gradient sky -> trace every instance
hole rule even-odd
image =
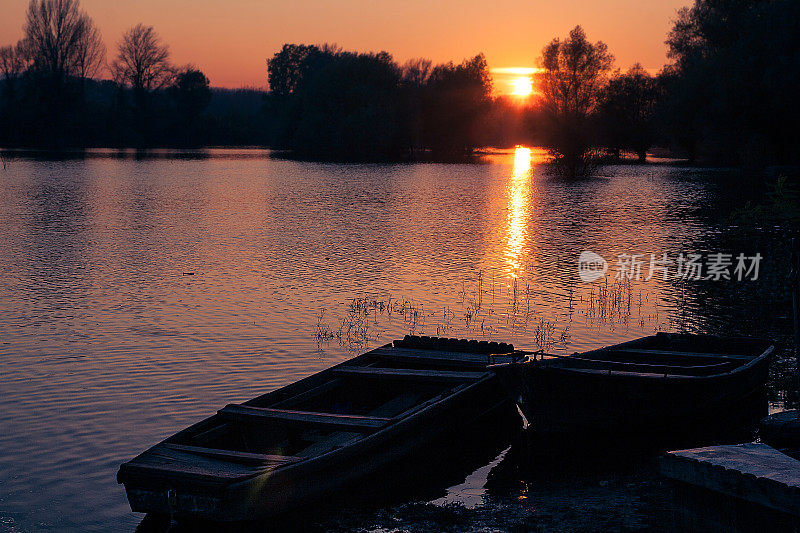
[[[491,2],[466,0],[302,0],[289,1],[255,0],[83,0],[82,5],[99,26],[111,56],[123,31],[139,22],[153,26],[171,48],[176,64],[194,63],[206,73],[214,86],[266,86],[265,60],[286,42],[305,43],[333,42],[348,50],[369,51],[388,50],[400,62],[413,57],[427,57],[437,62],[456,61],[483,51],[491,68],[524,67],[534,66],[543,46],[555,36],[564,36],[575,24],[582,24],[591,40],[605,40],[616,57],[618,66],[625,68],[638,61],[649,69],[657,69],[666,62],[664,41],[678,9],[692,0],[495,0]],[[15,43],[21,36],[28,0],[3,0],[0,4],[0,45]]]

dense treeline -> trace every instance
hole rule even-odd
[[[694,160],[700,158],[738,164],[797,163],[800,152],[794,127],[800,117],[794,98],[800,74],[800,4],[795,0],[695,0],[694,6],[681,10],[666,41],[670,63],[654,76],[638,64],[625,71],[615,69],[613,54],[602,41],[591,42],[579,25],[566,38],[553,40],[542,49],[534,82],[539,95],[527,102],[493,94],[490,71],[482,53],[457,63],[434,64],[422,58],[398,64],[389,53],[355,53],[327,45],[286,44],[266,62],[269,91],[211,89],[207,76],[192,66],[178,67],[171,63],[169,49],[152,28],[140,24],[130,28],[109,54],[91,18],[80,9],[79,0],[32,0],[26,16],[23,41],[0,49],[0,145],[51,146],[145,146],[264,145],[289,150],[302,157],[379,160],[416,158],[426,153],[446,157],[468,154],[479,147],[531,143],[549,146],[565,175],[584,175],[600,161],[632,153],[644,161],[651,146],[669,147]]]
[[[681,10],[667,41],[672,62],[660,75],[664,93],[660,114],[663,128],[673,142],[678,143],[692,156],[700,155],[745,164],[758,164],[764,161],[796,163],[800,157],[800,138],[796,133],[800,110],[796,102],[800,78],[800,3],[795,0],[697,0],[693,7]]]
[[[255,90],[229,90],[211,89],[209,79],[192,65],[180,67],[171,64],[169,49],[152,28],[139,24],[125,32],[110,63],[106,62],[106,49],[99,32],[89,16],[80,9],[79,0],[32,0],[26,15],[23,40],[13,46],[0,47],[0,145],[51,148],[97,146],[190,146],[236,144],[261,144],[265,142],[262,110],[264,92]],[[101,74],[110,74],[111,80],[94,79]]]
[[[643,161],[649,148],[657,144],[680,151],[691,161],[701,158],[713,162],[758,166],[771,163],[796,164],[800,159],[800,138],[794,134],[800,111],[795,101],[800,74],[800,4],[795,0],[696,0],[693,6],[680,11],[666,42],[671,62],[654,77],[637,65],[625,73],[613,72],[613,58],[603,42],[590,43],[581,27],[576,27],[565,40],[554,39],[543,51],[541,62],[543,68],[541,109],[543,142],[551,148],[567,174],[574,176],[584,173],[600,160],[599,148],[618,158],[622,149],[633,152]]]
[[[268,61],[268,74],[271,91],[267,101],[274,145],[311,157],[386,159],[402,158],[427,149],[442,155],[456,155],[468,153],[488,140],[483,134],[491,102],[491,79],[484,55],[478,55],[459,64],[449,63],[433,66],[430,61],[419,59],[398,65],[386,51],[375,54],[346,52],[334,47],[287,44]]]

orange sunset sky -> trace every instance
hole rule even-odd
[[[555,36],[564,36],[575,24],[582,24],[591,40],[604,40],[617,58],[617,66],[625,69],[638,60],[648,69],[659,69],[666,62],[664,41],[679,8],[689,4],[691,0],[505,0],[483,1],[459,0],[302,0],[289,1],[255,0],[82,0],[82,5],[99,27],[111,57],[123,31],[139,22],[152,25],[170,46],[175,64],[194,63],[206,73],[215,87],[266,86],[265,60],[286,43],[335,43],[348,50],[367,51],[388,50],[400,63],[412,57],[427,57],[435,62],[456,61],[483,51],[491,68],[532,67],[545,44]],[[14,44],[21,36],[28,0],[1,0],[0,5],[0,45]],[[513,90],[509,80],[499,73],[495,77],[496,91],[504,94]]]

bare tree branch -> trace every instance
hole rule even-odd
[[[174,78],[175,70],[170,63],[168,46],[163,43],[152,27],[139,24],[125,32],[119,44],[117,56],[111,65],[111,70],[114,80],[121,85],[127,85],[133,88],[135,92],[150,92],[161,89],[171,84]]]
[[[80,8],[80,0],[31,0],[26,17],[24,47],[33,68],[58,80],[70,76],[86,78],[97,74],[104,60],[105,50],[100,34],[90,17]]]

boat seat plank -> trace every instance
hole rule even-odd
[[[478,361],[421,357],[416,355],[410,356],[402,354],[394,355],[389,355],[375,354],[374,357],[382,361],[398,362],[402,364],[417,363],[435,365],[438,367],[468,370],[480,371],[485,370],[488,364],[493,364],[485,359]],[[502,360],[497,363],[511,362],[508,360]]]
[[[481,379],[489,374],[482,372],[454,371],[434,370],[400,369],[388,368],[361,367],[341,367],[331,370],[339,375],[360,376],[379,379],[398,379],[422,381],[451,381],[460,382]]]
[[[749,361],[754,359],[754,356],[731,354],[709,353],[661,350],[658,350],[631,348],[617,348],[610,351],[615,352],[651,355],[675,356],[699,358],[708,358],[727,359],[744,360]]]
[[[369,355],[400,360],[412,360],[428,362],[442,362],[451,363],[455,365],[463,364],[471,366],[485,366],[490,363],[498,363],[511,362],[512,358],[511,354],[501,354],[490,356],[483,354],[461,352],[443,351],[390,347],[382,347],[369,352]]]
[[[245,452],[232,450],[218,449],[170,443],[163,443],[162,446],[175,450],[207,457],[245,464],[264,465],[273,465],[288,464],[296,462],[303,459],[293,456],[273,455]]]
[[[179,480],[191,483],[199,483],[211,485],[222,485],[254,476],[279,465],[277,464],[246,464],[202,456],[165,446],[161,444],[147,451],[121,466],[120,475],[144,476],[151,479]]]
[[[386,425],[390,420],[389,418],[303,411],[268,408],[261,408],[235,404],[231,404],[219,411],[219,415],[249,422],[256,421],[273,420],[294,423],[340,428],[367,429],[365,430],[378,429]]]

